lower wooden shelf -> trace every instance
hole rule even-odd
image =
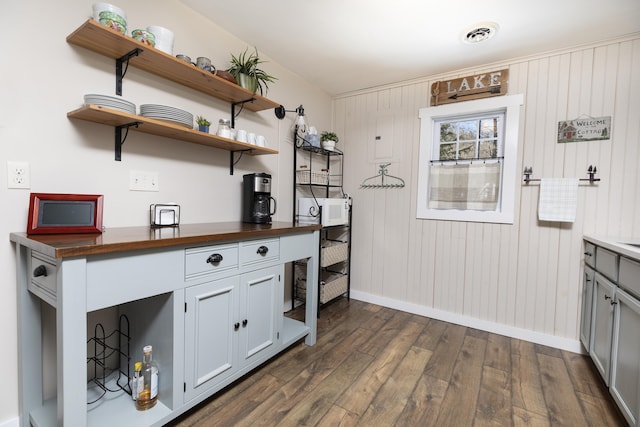
[[[129,127],[131,130],[170,138],[182,141],[204,145],[228,151],[242,151],[249,155],[255,155],[278,154],[278,150],[268,148],[240,142],[230,139],[188,128],[168,122],[136,115],[95,105],[85,105],[66,114],[70,118],[83,120],[115,127],[131,125],[135,123],[139,125]]]

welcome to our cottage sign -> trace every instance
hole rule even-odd
[[[431,106],[435,106],[445,104],[497,96],[506,94],[509,71],[508,69],[505,69],[448,80],[435,82],[431,86]]]
[[[611,116],[603,117],[591,117],[562,121],[558,122],[558,143],[577,142],[599,140],[606,140],[610,139],[611,131]]]

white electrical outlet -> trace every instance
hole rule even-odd
[[[7,188],[26,189],[30,189],[30,168],[28,162],[8,161],[7,164]]]
[[[132,191],[144,191],[155,192],[159,191],[158,178],[158,172],[140,171],[130,171],[130,182],[129,189]]]

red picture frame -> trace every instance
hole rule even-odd
[[[103,195],[69,194],[41,193],[31,193],[30,198],[27,229],[27,234],[64,234],[87,233],[102,233]]]

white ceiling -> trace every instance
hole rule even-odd
[[[640,32],[640,0],[372,0],[181,0],[188,6],[207,17],[269,58],[333,95],[461,69],[604,40]],[[481,22],[496,22],[500,29],[493,38],[478,44],[467,44],[460,41],[466,30]],[[268,72],[268,63],[262,66]]]

